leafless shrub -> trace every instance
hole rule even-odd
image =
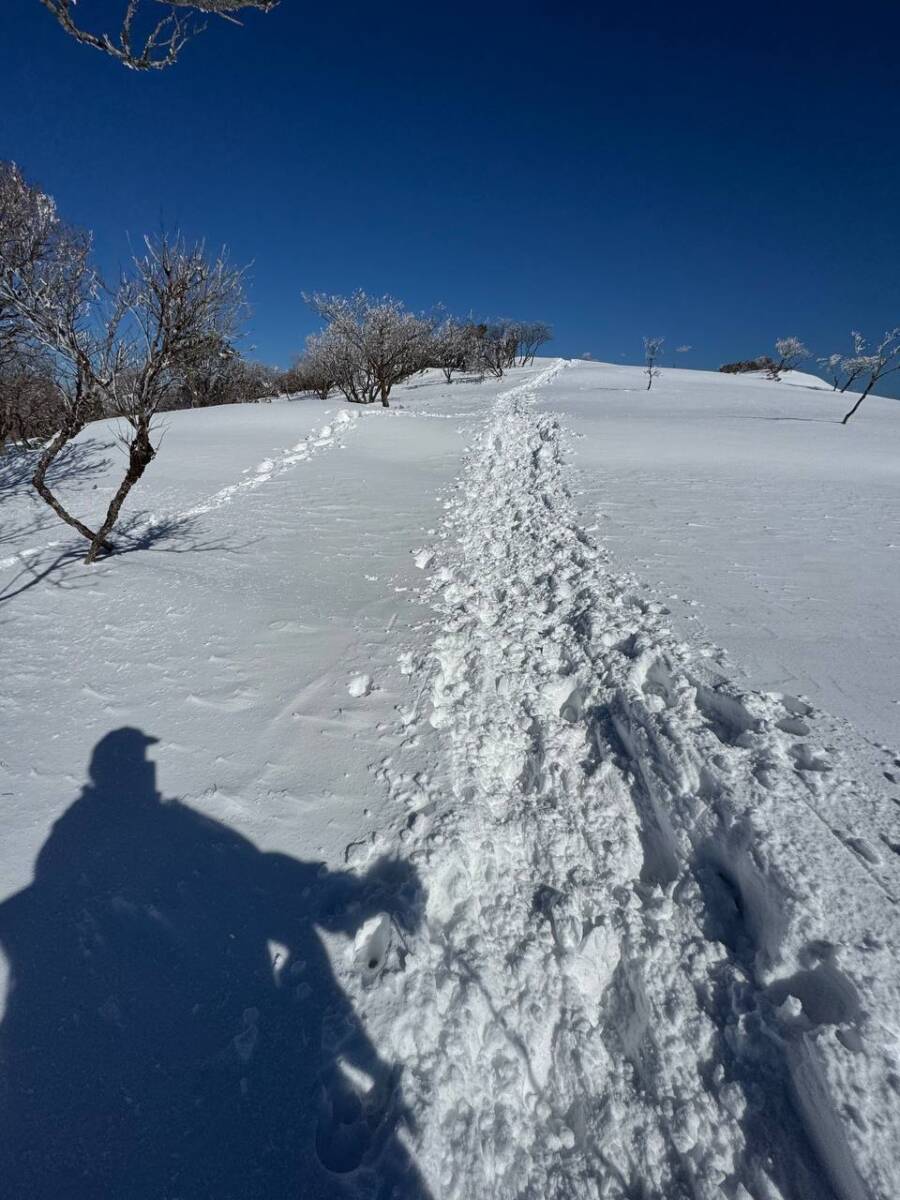
[[[754,359],[737,361],[720,366],[719,372],[729,374],[750,373],[762,371],[769,371],[775,367],[775,361],[768,356],[764,355]]]
[[[521,365],[525,366],[532,363],[540,347],[553,339],[553,331],[551,326],[543,322],[521,322],[513,324],[518,340],[518,352],[521,358]]]

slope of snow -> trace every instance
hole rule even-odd
[[[888,1197],[898,1194],[897,900],[900,895],[896,808],[860,790],[853,768],[855,736],[793,696],[744,692],[717,674],[705,653],[671,635],[663,611],[630,576],[610,571],[569,504],[557,420],[534,409],[543,388],[566,393],[569,375],[555,366],[502,397],[473,452],[452,504],[432,592],[441,621],[432,649],[432,690],[417,719],[437,729],[426,835],[412,858],[429,887],[426,930],[409,944],[405,970],[386,976],[370,1014],[380,1040],[407,1066],[413,1111],[425,1114],[415,1151],[437,1196]]]
[[[0,937],[9,983],[0,1040],[0,1173],[14,1194],[206,1197],[561,1197],[893,1200],[898,1195],[900,754],[860,738],[896,735],[897,673],[890,652],[898,560],[891,543],[900,407],[871,397],[847,430],[832,423],[843,402],[818,385],[667,371],[647,397],[638,369],[547,360],[494,384],[415,379],[383,413],[312,401],[171,414],[163,448],[135,494],[120,556],[85,569],[80,545],[27,494],[28,458],[0,460],[0,626],[3,632]],[[89,520],[115,485],[111,428],[89,428],[59,471],[61,490]]]
[[[853,401],[800,372],[777,384],[758,377],[727,377],[700,371],[665,370],[649,394],[638,369],[577,362],[546,396],[548,407],[563,414],[569,428],[583,436],[574,447],[579,503],[588,521],[600,517],[603,540],[617,563],[636,571],[670,609],[679,631],[699,630],[733,657],[752,686],[804,693],[876,741],[900,741],[900,656],[884,651],[896,638],[900,567],[900,403],[870,396],[846,428],[838,423]]]

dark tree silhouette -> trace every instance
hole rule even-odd
[[[40,1200],[283,1200],[364,1196],[425,1200],[426,1188],[395,1133],[410,1117],[402,1105],[398,1070],[380,1059],[334,975],[316,927],[351,934],[376,913],[385,914],[378,935],[358,966],[372,985],[400,962],[384,931],[416,922],[421,898],[413,872],[396,862],[382,862],[362,877],[260,850],[231,829],[159,794],[145,748],[155,740],[127,727],[106,735],[94,748],[88,786],[57,822],[38,857],[32,884],[0,905],[0,944],[9,963],[10,984],[0,1038],[0,1176],[3,1195]],[[271,943],[284,947],[274,960]]]

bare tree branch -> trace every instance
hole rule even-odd
[[[143,71],[164,69],[173,65],[187,42],[206,28],[205,24],[196,17],[200,13],[218,16],[238,24],[235,14],[246,8],[267,12],[275,8],[280,0],[156,0],[166,5],[167,13],[138,36],[134,30],[141,8],[141,0],[128,0],[117,33],[94,32],[77,23],[72,11],[77,0],[39,0],[55,17],[66,33],[80,43],[98,50],[117,60],[130,69]],[[175,8],[188,10],[181,16]]]

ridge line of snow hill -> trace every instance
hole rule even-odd
[[[195,506],[160,516],[155,513],[132,527],[132,535],[145,533],[166,520],[199,516],[232,502],[234,498],[253,490],[298,463],[308,461],[323,449],[334,446],[339,436],[354,429],[358,420],[358,414],[341,409],[333,420],[299,441],[296,445],[278,455],[268,457],[244,472],[247,478],[227,486],[212,494]],[[0,570],[28,560],[43,551],[61,545],[58,539],[40,546],[24,549],[11,556],[0,560]]]
[[[499,398],[469,456],[451,501],[429,591],[439,626],[430,661],[430,694],[406,720],[419,756],[426,725],[434,770],[414,780],[388,759],[379,772],[398,800],[418,808],[404,843],[427,888],[426,921],[373,986],[349,983],[384,1055],[405,1065],[403,1089],[417,1129],[405,1134],[437,1200],[617,1198],[667,1200],[895,1200],[900,1194],[897,854],[881,855],[865,796],[822,737],[850,734],[796,698],[740,691],[713,673],[701,653],[673,637],[661,606],[646,602],[633,579],[612,574],[572,508],[558,419],[535,410],[535,395],[563,365],[559,362]]]

